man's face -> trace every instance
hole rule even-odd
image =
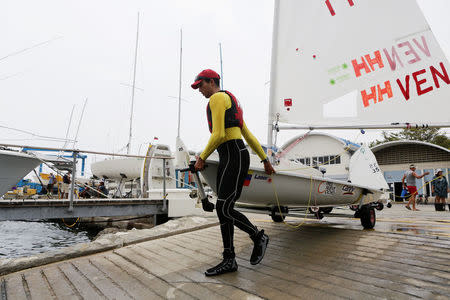
[[[209,98],[214,94],[213,90],[213,86],[214,84],[213,80],[209,79],[210,80],[202,80],[202,81],[199,86],[199,90],[205,98]]]
[[[416,167],[411,167],[410,169],[413,171],[417,170],[416,169]]]

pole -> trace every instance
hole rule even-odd
[[[180,137],[180,126],[181,108],[181,97],[182,79],[182,29],[180,29],[180,54],[179,73],[179,88],[178,107],[178,124],[177,137]]]
[[[139,34],[139,14],[138,12],[137,21],[137,28],[136,39],[135,52],[134,65],[133,76],[132,93],[131,102],[130,121],[130,125],[129,138],[127,146],[127,154],[131,153],[130,152],[132,135],[132,130],[133,112],[134,106],[135,86],[136,71],[137,59],[138,44]]]
[[[78,153],[79,152],[74,151],[73,154],[73,160],[72,175],[72,179],[69,194],[69,207],[68,211],[71,212],[73,211],[73,203],[74,191],[76,176],[76,160]]]
[[[167,207],[166,190],[166,158],[163,158],[163,211],[167,211]]]
[[[222,54],[222,50],[221,43],[219,43],[219,47],[220,61],[220,70],[221,74],[220,75],[221,79],[220,83],[221,81],[221,90],[225,89],[223,87],[223,71]]]
[[[274,15],[273,27],[272,48],[271,66],[270,83],[269,109],[268,116],[268,128],[267,143],[270,150],[273,146],[273,127],[275,119],[273,115],[274,113],[275,94],[276,80],[277,51],[279,19],[279,12],[280,0],[275,0]]]

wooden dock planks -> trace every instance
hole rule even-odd
[[[307,224],[299,229],[293,229],[279,223],[256,220],[258,227],[264,228],[270,237],[269,247],[263,262],[255,267],[248,261],[252,250],[252,242],[245,233],[235,230],[235,245],[239,267],[238,272],[215,277],[206,277],[202,272],[220,262],[222,249],[220,231],[218,226],[185,233],[149,241],[106,252],[31,269],[0,277],[1,299],[243,299],[247,298],[256,299],[411,299],[419,298],[434,299],[448,299],[450,294],[450,240],[426,235],[410,235],[388,231],[346,229],[327,225]]]

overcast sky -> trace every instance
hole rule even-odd
[[[206,101],[198,91],[191,90],[190,85],[198,72],[208,67],[220,71],[219,46],[222,42],[224,86],[237,96],[244,108],[246,124],[262,143],[266,143],[273,13],[273,0],[202,0],[130,1],[94,0],[87,1],[43,0],[35,1],[8,0],[0,2],[0,99],[1,111],[0,126],[12,127],[44,136],[65,137],[72,108],[76,105],[68,137],[74,138],[85,99],[89,99],[79,130],[77,147],[81,149],[115,152],[127,145],[131,104],[131,90],[136,34],[137,15],[140,11],[140,28],[133,121],[132,153],[137,153],[141,145],[158,137],[160,143],[169,144],[174,151],[177,124],[180,41],[180,27],[183,31],[182,98],[181,136],[187,147],[197,151],[203,148],[209,137],[205,114]],[[448,57],[450,52],[450,0],[417,0],[439,43]],[[62,146],[62,143],[43,141],[33,136],[0,127],[0,142],[41,146]],[[356,131],[333,131],[336,135],[362,142],[370,141],[379,135],[375,131],[361,137]],[[279,134],[278,145],[300,132],[289,131]]]

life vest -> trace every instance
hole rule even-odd
[[[230,97],[231,101],[231,107],[225,111],[225,128],[236,127],[242,128],[243,124],[243,112],[241,107],[238,101],[233,94],[228,91],[223,90],[219,91],[225,93]],[[212,132],[213,125],[212,122],[212,116],[210,106],[208,101],[207,110],[207,119],[208,121],[209,131]]]

